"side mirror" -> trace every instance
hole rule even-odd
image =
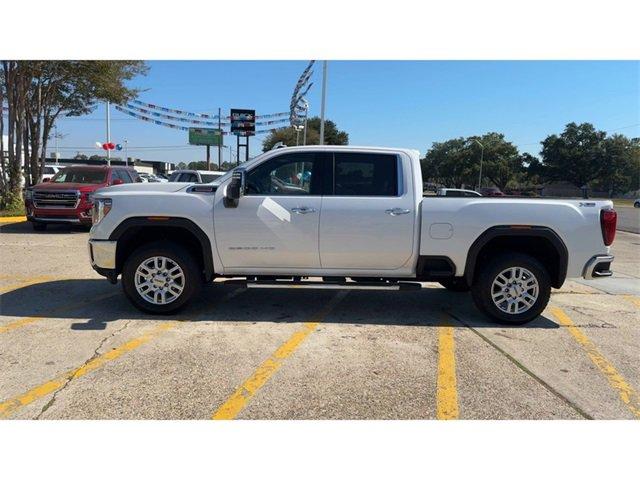
[[[229,208],[234,208],[238,205],[240,197],[244,195],[244,191],[246,172],[243,168],[237,168],[232,174],[231,182],[227,186],[224,201],[225,206]]]
[[[47,177],[42,179],[42,183],[45,183],[50,182],[51,179]]]
[[[120,185],[124,183],[124,181],[122,179],[118,178],[113,180],[112,185]]]

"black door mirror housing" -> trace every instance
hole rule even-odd
[[[230,208],[234,208],[238,206],[240,197],[244,195],[244,191],[246,172],[243,168],[238,168],[233,171],[231,180],[226,189],[226,193],[224,200],[225,207]]]

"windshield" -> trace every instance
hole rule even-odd
[[[71,183],[94,184],[106,183],[106,170],[84,169],[71,169],[67,168],[57,173],[51,180],[52,183]]]

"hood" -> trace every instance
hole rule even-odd
[[[119,192],[117,193],[136,192],[176,192],[192,184],[188,183],[172,182],[155,182],[151,183],[139,183],[123,184],[99,189],[100,193]]]
[[[85,192],[88,191],[93,191],[105,187],[105,184],[70,183],[72,182],[66,183],[67,182],[59,183],[43,182],[33,186],[32,189],[38,191],[46,191],[69,190],[77,190]]]

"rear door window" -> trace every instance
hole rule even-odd
[[[388,154],[337,152],[334,155],[334,195],[339,196],[398,196],[399,192],[398,183],[398,156]]]

